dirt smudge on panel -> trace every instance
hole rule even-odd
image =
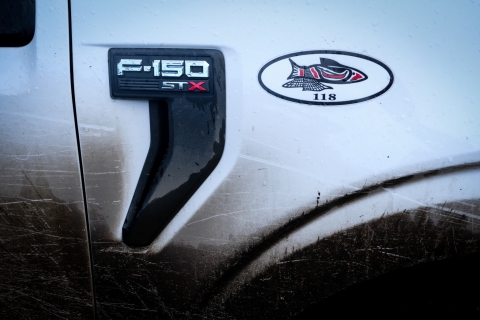
[[[206,304],[215,297],[228,290],[227,287],[231,285],[236,279],[247,267],[281,240],[312,222],[316,219],[330,212],[335,209],[381,192],[386,188],[398,187],[421,181],[427,176],[445,175],[454,172],[465,172],[469,170],[479,168],[480,162],[472,162],[472,163],[447,167],[440,169],[421,172],[414,174],[392,178],[373,185],[365,186],[361,189],[343,195],[328,201],[310,210],[305,211],[283,222],[280,226],[267,231],[260,236],[245,244],[237,254],[232,255],[227,263],[228,267],[223,270],[221,277],[218,278],[206,297],[204,299]]]
[[[223,252],[216,246],[204,246],[195,247],[178,243],[169,245],[159,253],[149,254],[133,250],[119,243],[94,243],[95,254],[102,257],[101,264],[97,265],[96,285],[98,314],[100,319],[197,319],[201,318],[216,319],[288,319],[310,305],[353,285],[396,270],[422,263],[457,257],[480,251],[480,228],[478,220],[455,212],[456,203],[445,203],[442,209],[428,207],[389,215],[334,234],[300,250],[291,250],[276,264],[263,271],[250,282],[215,296],[205,304],[205,299],[226,270],[232,267],[230,259],[231,253],[227,247]],[[462,201],[461,210],[478,216],[480,201]]]
[[[83,210],[79,210],[79,203],[67,203],[54,196],[46,179],[40,174],[31,177],[27,172],[20,170],[19,174],[23,174],[22,185],[18,196],[0,196],[0,318],[11,319],[91,318],[93,314],[91,279],[88,248],[85,226],[85,218]]]
[[[456,202],[443,205],[442,209],[428,207],[387,216],[337,233],[324,239],[320,239],[314,244],[287,255],[276,264],[260,274],[252,281],[244,285],[235,292],[230,292],[224,304],[218,296],[212,306],[221,305],[222,314],[231,319],[288,319],[309,306],[338,292],[353,285],[399,269],[423,263],[458,257],[478,252],[480,248],[480,221],[454,212]],[[477,215],[480,201],[463,201],[462,209],[470,208],[469,213]]]
[[[200,298],[204,296],[205,291],[219,275],[213,268],[220,257],[217,249],[206,246],[200,246],[196,248],[179,244],[168,246],[159,253],[150,255],[136,252],[118,243],[96,243],[93,248],[97,255],[102,257],[101,265],[95,265],[96,279],[97,313],[100,319],[172,319],[197,318],[201,315]]]

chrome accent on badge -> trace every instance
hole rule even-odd
[[[189,77],[203,77],[208,78],[209,75],[208,70],[209,64],[205,61],[192,61],[186,60],[185,63],[185,74]],[[202,70],[200,71],[193,71],[195,70]]]
[[[154,71],[154,77],[156,77],[160,76],[160,70],[159,68],[160,60],[154,60],[152,63],[152,64]]]
[[[188,84],[188,82],[177,81],[173,82],[165,82],[164,80],[163,84],[162,89],[175,89],[175,85],[178,85],[178,89],[181,90],[183,90],[184,86],[184,84]]]
[[[142,65],[142,59],[121,59],[117,66],[117,75],[124,75],[124,71],[134,72],[138,72],[142,71],[142,66],[144,72],[150,72],[152,67],[153,69],[154,77],[181,77],[184,73],[187,77],[202,78],[209,78],[209,65],[207,61],[177,60],[153,60],[152,66],[143,66]],[[139,65],[141,67],[133,67]],[[161,70],[159,69],[161,64]]]
[[[117,65],[117,75],[123,75],[123,71],[140,71],[142,70],[142,66],[138,67],[132,67],[132,65],[141,65],[142,63],[142,59],[121,59]]]
[[[162,69],[162,76],[167,77],[179,77],[183,74],[184,68],[183,63],[185,63],[181,60],[163,60],[161,61]]]

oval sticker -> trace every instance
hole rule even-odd
[[[393,84],[393,73],[384,63],[364,55],[350,52],[326,50],[319,50],[294,53],[282,56],[269,62],[261,68],[258,77],[260,85],[268,92],[280,98],[299,103],[321,105],[340,105],[356,103],[375,98],[386,92]]]

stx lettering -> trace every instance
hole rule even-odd
[[[175,89],[175,85],[178,85],[178,89],[183,90],[184,83],[185,84],[189,83],[188,82],[176,81],[172,82],[168,82],[164,81],[162,84],[162,89]]]
[[[121,59],[117,65],[117,75],[124,75],[124,72],[141,72],[142,70],[145,72],[150,72],[153,68],[153,77],[181,77],[184,73],[187,77],[204,78],[209,78],[209,64],[205,61],[181,60],[153,60],[151,66],[143,66],[142,59]],[[181,88],[183,88],[183,83]]]
[[[206,82],[200,82],[196,83],[192,81],[187,82],[191,85],[193,85],[187,90],[191,91],[195,91],[195,89],[198,89],[200,91],[205,91],[206,89],[201,86]]]
[[[163,80],[161,89],[164,90],[172,90],[177,89],[182,90],[184,89],[184,85],[189,84],[188,91],[196,91],[194,90],[202,91],[206,91],[206,90],[202,85],[206,84],[205,83],[204,81],[197,82],[191,81],[186,82],[184,81],[164,81]]]

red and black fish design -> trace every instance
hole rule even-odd
[[[338,84],[348,84],[360,82],[365,80],[368,78],[366,74],[357,69],[343,65],[333,60],[325,58],[320,58],[320,64],[316,64],[308,66],[299,66],[291,58],[289,60],[292,66],[292,71],[290,75],[287,79],[294,79],[282,85],[286,88],[295,88],[299,87],[303,88],[303,91],[320,91],[333,88],[324,84],[325,83]]]

